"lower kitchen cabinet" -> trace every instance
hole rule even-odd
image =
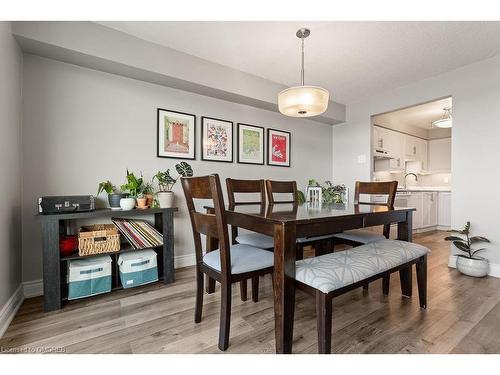
[[[439,192],[438,197],[439,195],[438,202],[438,229],[449,229],[451,226],[451,192]]]
[[[438,224],[438,192],[422,192],[422,228],[436,227]]]

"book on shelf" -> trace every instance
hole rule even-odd
[[[142,220],[121,218],[112,218],[112,221],[116,226],[120,232],[132,246],[135,249],[141,249],[162,246],[163,244],[163,235],[159,232],[150,224],[146,221]]]

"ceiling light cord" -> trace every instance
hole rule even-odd
[[[304,66],[304,38],[302,35],[301,40],[302,45],[301,56],[301,86],[304,86],[305,82],[304,75],[305,77]]]

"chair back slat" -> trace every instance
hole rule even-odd
[[[355,187],[355,191],[354,204],[365,203],[371,203],[369,202],[360,202],[360,194],[369,195],[388,195],[386,205],[393,208],[397,190],[398,183],[397,181],[383,182],[363,182],[357,181]]]
[[[226,178],[226,184],[228,195],[229,204],[232,206],[239,204],[266,204],[265,185],[264,180],[247,180]],[[237,202],[235,197],[235,193],[256,193],[260,194],[260,201],[249,201]]]
[[[369,195],[387,195],[387,200],[386,204],[381,203],[377,203],[377,205],[385,205],[391,209],[394,208],[394,203],[396,195],[398,183],[397,181],[383,182],[364,182],[356,181],[355,189],[354,204],[365,203],[360,201],[360,194]],[[384,225],[383,233],[386,238],[390,238],[390,224]],[[365,202],[371,204],[371,202]]]
[[[203,262],[203,252],[200,233],[218,239],[221,262],[221,272],[223,277],[229,277],[231,271],[230,248],[223,196],[219,177],[216,173],[212,175],[199,177],[182,177],[181,181],[185,196],[192,227],[197,264]],[[213,213],[201,213],[196,211],[194,199],[213,199]]]
[[[297,185],[295,181],[280,181],[266,180],[267,196],[268,196],[269,204],[282,203],[297,203]],[[274,193],[283,194],[287,194],[287,193],[292,195],[292,200],[280,201],[275,200],[273,195]]]
[[[219,236],[216,219],[215,214],[209,214],[197,212],[194,212],[193,215],[194,224],[197,232],[213,238],[219,238]]]

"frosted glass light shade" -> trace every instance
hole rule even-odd
[[[279,111],[286,116],[295,117],[309,117],[319,115],[325,112],[328,106],[329,98],[329,94],[328,90],[314,86],[298,86],[286,89],[280,92],[278,96],[278,103]]]
[[[433,125],[437,127],[444,128],[451,128],[452,126],[452,119],[450,118],[447,118],[439,120],[433,122]]]

